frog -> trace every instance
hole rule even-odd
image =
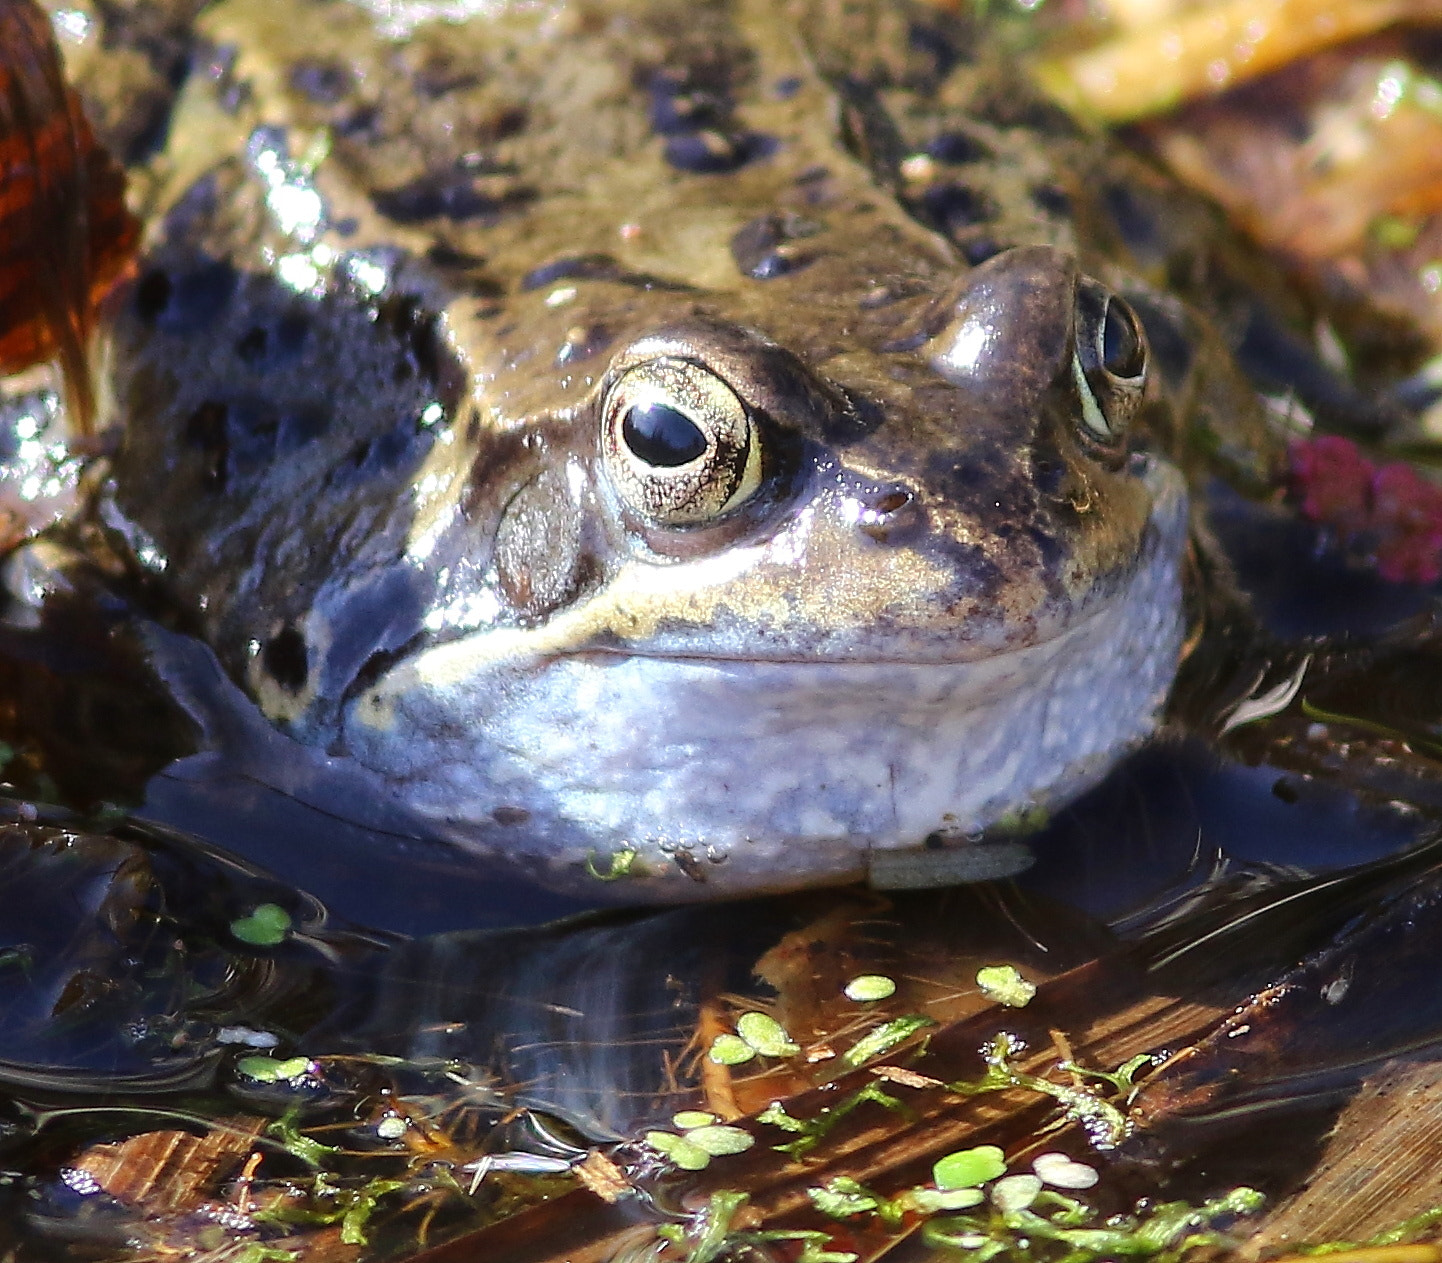
[[[132,197],[147,223],[139,275],[108,320],[102,399],[121,437],[96,481],[90,524],[167,612],[156,619],[204,647],[296,759],[346,766],[346,792],[386,804],[436,842],[598,901],[677,902],[863,881],[885,888],[1003,877],[1030,862],[1019,832],[1078,797],[1157,731],[1193,623],[1188,435],[1206,413],[1216,449],[1263,422],[1204,303],[1206,283],[1176,260],[1188,214],[1170,185],[1037,94],[973,20],[900,0],[568,0],[449,6],[345,0],[218,0],[193,19],[193,54],[160,143],[131,161]]]

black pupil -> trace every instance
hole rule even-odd
[[[1144,368],[1144,353],[1141,340],[1132,313],[1116,300],[1108,302],[1103,322],[1102,337],[1102,367],[1115,377],[1129,379],[1138,376]]]
[[[705,453],[707,446],[706,437],[697,425],[681,411],[659,403],[636,405],[629,409],[622,424],[622,435],[627,446],[639,459],[653,466],[674,467],[689,463]]]

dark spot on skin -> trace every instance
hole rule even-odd
[[[236,355],[245,363],[253,367],[277,368],[294,361],[302,352],[310,330],[310,321],[303,315],[297,312],[284,315],[269,325],[254,325],[236,343]]]
[[[268,332],[262,327],[252,327],[238,341],[236,345],[236,354],[243,362],[254,363],[264,355],[268,340]]]
[[[696,174],[720,174],[732,172],[752,161],[773,154],[778,143],[772,138],[753,133],[730,133],[714,130],[668,137],[664,149],[665,160],[677,169]]]
[[[1039,185],[1031,190],[1031,197],[1034,203],[1043,213],[1058,218],[1069,218],[1072,209],[1071,198],[1064,190],[1054,185]]]
[[[939,449],[927,455],[925,467],[928,482],[943,501],[958,502],[972,500],[980,487],[994,487],[999,490],[1008,478],[1009,457],[994,448],[979,446],[973,449]]]
[[[429,262],[438,267],[448,269],[468,269],[481,266],[485,261],[483,257],[457,248],[445,242],[435,242],[427,248],[426,257]]]
[[[418,424],[418,419],[413,418],[399,423],[389,431],[375,438],[354,444],[347,453],[344,461],[335,465],[326,481],[329,486],[342,486],[353,480],[366,480],[394,471],[423,447],[429,447],[433,439],[432,432]]]
[[[472,66],[445,51],[437,50],[426,57],[410,76],[411,82],[417,93],[423,97],[434,100],[451,92],[475,86],[481,80]]]
[[[305,684],[308,676],[308,655],[306,643],[301,633],[292,625],[288,625],[267,641],[262,652],[262,664],[267,673],[284,689],[292,695],[298,694]]]
[[[670,71],[660,71],[651,82],[650,124],[653,132],[666,136],[690,134],[727,126],[732,112],[732,103],[724,90],[705,86],[693,86]]]
[[[823,437],[827,442],[836,446],[844,446],[861,440],[877,430],[885,419],[884,411],[876,402],[856,392],[843,389],[846,405],[843,409],[828,410],[823,421]]]
[[[251,88],[249,81],[236,78],[235,69],[238,59],[237,46],[228,44],[211,48],[204,64],[203,73],[215,84],[215,96],[217,103],[224,112],[233,116],[250,100]]]
[[[156,322],[160,328],[173,332],[192,333],[209,327],[228,306],[236,291],[239,279],[236,270],[226,261],[215,261],[172,279],[173,286],[169,301]]]
[[[397,188],[372,192],[372,201],[378,212],[401,224],[418,223],[441,218],[458,221],[495,216],[531,200],[534,195],[532,191],[505,178],[498,184],[495,171],[479,171],[463,166],[426,173]]]
[[[1044,568],[1049,573],[1055,573],[1065,559],[1065,549],[1060,540],[1053,534],[1033,524],[1029,524],[1026,533],[1035,546]]]
[[[952,181],[930,186],[921,196],[921,209],[934,226],[941,231],[949,234],[966,227],[991,221],[997,217],[999,210],[994,201],[985,193]]]
[[[894,186],[899,166],[910,151],[890,113],[871,85],[849,77],[837,85],[842,101],[840,140],[844,147],[885,186]]]
[[[1044,137],[1069,138],[1078,135],[1078,125],[1063,108],[1035,95],[1014,79],[1007,83],[998,83],[993,90],[978,97],[973,103],[973,112],[976,117],[1004,128],[1019,128],[1032,131]]]
[[[800,270],[815,260],[816,253],[795,244],[824,230],[823,225],[788,212],[766,214],[753,219],[734,234],[730,243],[732,257],[740,271],[753,279],[766,280]]]
[[[518,287],[525,293],[566,279],[594,279],[611,280],[624,270],[617,260],[603,253],[591,253],[559,258],[533,269],[522,277]]]
[[[912,24],[909,31],[909,43],[913,49],[929,57],[932,62],[931,74],[937,80],[944,79],[962,59],[960,47],[938,25],[917,21]]]
[[[939,135],[927,144],[925,151],[927,155],[940,162],[957,165],[981,161],[991,158],[993,153],[990,147],[980,140],[962,132],[947,132]]]
[[[168,333],[193,333],[205,329],[215,321],[230,302],[238,286],[238,274],[228,262],[213,261],[176,276],[155,269],[138,284],[136,297],[137,311],[145,321]]]
[[[318,58],[303,58],[293,65],[290,75],[290,83],[293,89],[317,104],[332,105],[340,102],[351,89],[355,77],[344,63],[335,60]]]
[[[335,128],[337,135],[346,139],[361,141],[374,138],[380,118],[380,112],[375,105],[359,105],[336,121]]]
[[[227,407],[218,401],[207,401],[199,406],[185,422],[183,432],[186,444],[200,450],[204,456],[203,483],[213,489],[223,491],[226,484],[226,461],[228,446],[226,431]]]
[[[1030,456],[1033,482],[1042,495],[1054,500],[1060,500],[1069,472],[1067,461],[1049,427],[1043,427],[1035,438]]]
[[[566,337],[556,354],[555,362],[558,366],[575,363],[589,358],[606,349],[612,342],[613,336],[608,327],[598,322],[587,325],[575,327],[567,332]]]
[[[492,819],[499,825],[506,827],[517,827],[527,824],[531,818],[531,813],[524,808],[509,806],[500,806],[492,810]]]
[[[789,100],[802,88],[802,79],[796,76],[787,76],[777,81],[773,88],[776,98],[783,100]]]
[[[629,286],[647,291],[658,290],[668,292],[691,292],[694,287],[648,273],[634,272],[627,269],[611,256],[599,253],[562,257],[534,269],[523,277],[519,286],[522,291],[531,291],[564,280],[601,280]]]

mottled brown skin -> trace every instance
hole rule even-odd
[[[149,265],[115,331],[114,394],[127,431],[104,514],[164,584],[269,716],[302,740],[344,753],[339,715],[401,662],[443,643],[476,640],[477,663],[593,652],[752,660],[964,662],[1045,641],[1109,598],[1133,568],[1154,506],[1132,450],[1149,441],[1176,455],[1183,428],[1202,416],[1217,447],[1246,451],[1255,410],[1204,321],[1142,274],[1207,287],[1208,261],[1183,243],[1198,212],[1038,98],[964,21],[902,3],[593,0],[380,36],[367,9],[338,0],[227,0],[204,13],[197,29],[213,55],[183,88],[167,148],[141,175],[152,205]],[[617,493],[601,447],[605,401],[629,367],[660,356],[704,365],[744,402],[761,451],[758,488],[712,520],[677,527],[646,520]],[[1129,439],[1101,442],[1081,424],[1073,357],[1083,274],[1131,297],[1160,345]],[[321,199],[323,218],[299,221],[276,189]],[[794,536],[800,553],[780,559],[776,543]],[[384,278],[371,293],[357,259]],[[756,556],[733,574],[721,561]]]

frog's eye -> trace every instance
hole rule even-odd
[[[1124,300],[1088,277],[1078,283],[1075,339],[1072,372],[1081,406],[1081,419],[1086,436],[1111,448],[1122,444],[1127,425],[1140,403],[1147,380],[1147,347],[1138,317]]]
[[[709,522],[745,502],[759,486],[761,467],[760,444],[750,414],[737,394],[715,373],[691,361],[664,356],[629,369],[610,388],[604,404],[602,442],[614,486],[627,504],[647,520],[659,526],[689,526]]]

